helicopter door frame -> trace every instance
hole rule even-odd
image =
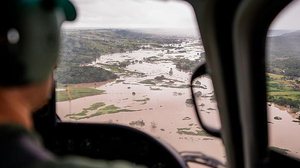
[[[244,163],[243,150],[243,140],[237,100],[236,81],[234,74],[235,72],[234,64],[233,37],[233,31],[234,19],[239,5],[241,1],[239,0],[230,1],[214,0],[204,0],[200,1],[194,0],[189,0],[194,9],[198,23],[203,44],[206,54],[207,71],[212,79],[221,122],[221,136],[226,150],[227,166],[231,168],[238,168],[243,167]]]
[[[269,149],[268,142],[268,136],[267,107],[266,70],[266,58],[265,54],[267,33],[270,25],[273,20],[282,9],[293,0],[244,0],[239,9],[234,25],[235,66],[238,71],[236,71],[236,75],[238,90],[238,97],[242,127],[244,150],[244,154],[245,168],[262,167],[299,167],[300,161],[291,157],[281,154]]]

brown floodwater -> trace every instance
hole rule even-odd
[[[281,110],[273,104],[268,108],[269,110],[269,117],[268,115],[269,121],[269,138],[270,146],[273,146],[288,150],[287,153],[290,155],[300,158],[300,144],[299,142],[300,138],[299,129],[300,131],[300,126],[298,122],[293,122],[297,120],[295,119],[285,110]],[[280,120],[277,120],[273,117],[280,117]]]
[[[112,65],[113,63],[129,60],[135,63],[126,66],[126,70],[133,72],[141,72],[146,74],[142,76],[134,74],[119,74],[119,82],[115,81],[98,86],[97,89],[101,90],[105,90],[105,94],[80,98],[71,101],[57,102],[57,112],[63,121],[78,122],[101,123],[109,123],[120,124],[134,127],[170,144],[178,151],[199,151],[225,162],[226,161],[224,147],[220,139],[215,138],[205,135],[195,135],[179,134],[177,130],[185,130],[194,132],[201,130],[196,119],[193,107],[185,101],[191,98],[189,88],[185,87],[178,87],[184,84],[188,84],[191,74],[183,71],[179,71],[171,60],[179,55],[183,58],[194,60],[200,57],[199,52],[204,52],[202,47],[195,46],[193,47],[186,47],[186,53],[178,53],[173,49],[170,55],[166,51],[159,49],[153,49],[133,51],[132,53],[120,53],[104,55],[88,65],[100,67],[104,64]],[[292,122],[294,119],[285,111],[279,109],[272,105],[269,109],[270,144],[283,149],[287,149],[289,154],[295,155],[299,157],[300,146],[297,142],[300,136],[297,132],[300,126],[298,123]],[[198,88],[197,91],[201,91],[202,95],[199,104],[202,104],[201,108],[201,114],[207,123],[215,127],[220,127],[220,124],[216,107],[216,102],[212,99],[213,91],[210,79],[206,76],[198,80],[204,88]],[[107,105],[114,105],[123,109],[136,110],[133,112],[122,112],[102,115],[80,120],[75,120],[65,116],[80,112],[91,105],[99,102],[103,102]],[[160,81],[154,85],[138,83],[144,80],[151,79],[163,75],[169,81]],[[156,61],[150,62],[143,62],[144,58],[152,57],[153,56],[159,57]],[[145,125],[135,125],[129,124],[137,121]],[[281,117],[281,120],[274,120],[275,115]],[[197,165],[192,165],[193,168],[204,167]],[[190,43],[183,43],[183,47]],[[172,68],[172,74],[169,73]]]

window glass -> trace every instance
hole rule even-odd
[[[300,146],[299,142],[300,136],[298,133],[300,129],[299,120],[300,112],[300,47],[299,49],[300,41],[300,23],[298,18],[300,15],[300,1],[296,0],[280,13],[280,15],[276,18],[271,27],[268,34],[267,45],[267,74],[268,102],[269,122],[268,122],[270,133],[270,144],[272,148],[285,154],[292,155],[300,157]]]
[[[190,78],[193,71],[204,60],[205,55],[192,7],[188,3],[180,1],[122,0],[106,0],[102,1],[94,0],[76,0],[79,12],[79,18],[75,23],[63,25],[61,59],[55,76],[57,81],[57,113],[63,122],[85,122],[121,124],[137,128],[169,143],[179,151],[199,151],[224,161],[225,155],[222,143],[219,139],[211,137],[200,128],[194,114],[189,87]],[[201,109],[204,118],[207,118],[207,122],[218,123],[216,117],[218,113],[215,103],[214,94],[210,80],[208,76],[197,79],[197,89],[198,97],[201,97]]]

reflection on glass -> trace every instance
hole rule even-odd
[[[220,130],[221,127],[219,115],[213,89],[211,79],[207,76],[197,77],[193,82],[193,92],[195,99],[196,105],[198,109],[199,114],[202,119],[203,124],[207,126],[216,130]]]
[[[158,138],[165,140],[180,151],[201,151],[208,155],[216,156],[224,162],[224,151],[220,141],[204,133],[197,123],[190,100],[189,80],[193,71],[204,59],[204,50],[198,32],[194,31],[196,27],[191,7],[185,3],[178,1],[165,2],[161,1],[117,1],[108,0],[106,1],[88,1],[89,3],[78,1],[79,7],[80,20],[73,25],[66,25],[62,36],[63,44],[61,52],[62,58],[56,74],[57,83],[57,113],[63,121],[124,124],[145,131]],[[201,91],[206,98],[203,97],[203,108],[206,112],[205,117],[213,116],[216,112],[216,107],[210,104],[213,100],[213,90],[207,78],[199,79],[203,87]]]
[[[296,157],[300,157],[300,146],[299,142],[300,136],[297,132],[300,130],[299,120],[300,108],[300,56],[300,50],[299,46],[300,42],[300,23],[297,18],[300,14],[300,1],[296,1],[290,4],[276,19],[268,33],[267,54],[267,78],[269,122],[268,122],[270,133],[270,144],[272,148],[285,154],[295,155]]]

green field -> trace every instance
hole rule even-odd
[[[298,111],[300,108],[300,86],[299,81],[287,76],[269,73],[267,74],[268,94],[268,100],[269,102],[273,102],[279,105],[286,106],[288,106],[295,111]]]
[[[83,109],[81,112],[77,113],[69,114],[65,116],[71,119],[76,120],[86,119],[98,116],[100,115],[109,114],[121,112],[131,112],[138,111],[140,110],[136,110],[122,109],[121,108],[114,105],[106,105],[106,104],[102,102],[98,102],[91,105],[87,108],[83,108]]]
[[[191,131],[191,128],[177,128],[177,133],[181,135],[186,135],[201,136],[210,136],[208,133],[203,130],[198,129],[194,131]]]
[[[57,91],[56,94],[56,101],[60,102],[63,101],[72,100],[84,97],[96,95],[100,95],[105,93],[105,91],[103,90],[98,90],[98,89],[82,87],[83,88],[64,88],[67,90],[61,91]]]

